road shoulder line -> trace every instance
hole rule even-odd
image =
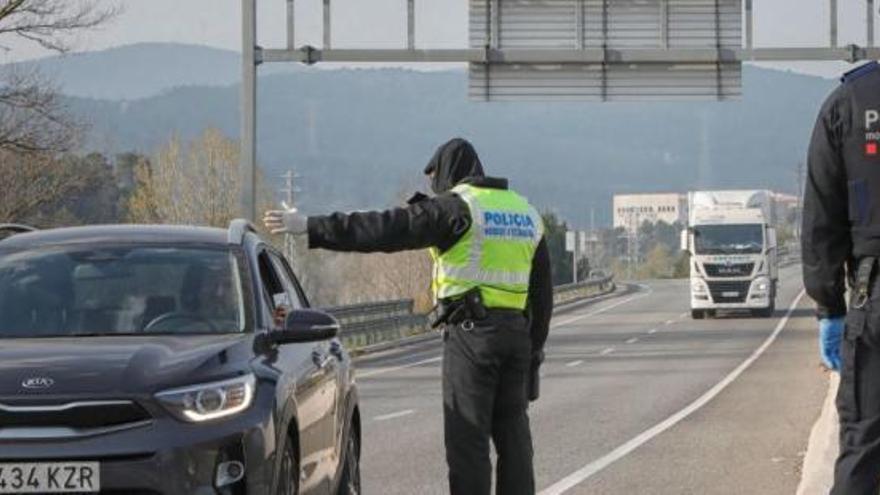
[[[828,392],[820,415],[812,428],[801,471],[802,477],[796,493],[798,495],[806,495],[827,494],[832,487],[834,466],[838,451],[838,438],[839,426],[835,402],[840,376],[836,373],[830,373]]]

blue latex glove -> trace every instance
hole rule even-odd
[[[840,348],[844,330],[844,323],[845,319],[841,317],[823,318],[819,320],[819,330],[820,352],[821,358],[825,366],[830,369],[835,371],[839,371],[841,366],[840,353]]]

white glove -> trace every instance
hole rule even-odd
[[[265,212],[263,220],[265,226],[273,234],[288,233],[298,235],[307,233],[308,229],[308,217],[299,213],[297,209],[288,207],[286,203],[281,203],[285,210],[272,210]]]

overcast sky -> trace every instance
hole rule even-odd
[[[240,0],[102,0],[123,6],[123,14],[112,23],[97,31],[81,35],[75,40],[76,51],[90,51],[139,42],[175,42],[199,44],[235,50],[240,47]],[[755,0],[755,42],[757,46],[823,46],[828,44],[828,0]],[[333,42],[336,47],[354,46],[365,47],[401,47],[405,36],[405,0],[333,0]],[[421,47],[466,47],[467,0],[417,0],[417,44]],[[267,47],[282,46],[284,42],[285,0],[259,0],[260,44]],[[840,0],[840,44],[854,43],[865,44],[865,13],[864,0]],[[297,0],[297,43],[320,46],[321,0]],[[26,43],[9,43],[8,39],[3,44],[13,48],[0,56],[7,61],[28,59],[47,55],[45,51]],[[785,64],[802,71],[832,76],[846,68],[846,63]],[[874,12],[878,36],[880,41],[880,20]]]

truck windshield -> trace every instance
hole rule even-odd
[[[206,248],[154,247],[92,247],[76,246],[0,252],[0,338],[118,335],[123,334],[193,334],[242,332],[245,327],[241,278],[236,257],[227,250]]]
[[[754,254],[762,252],[763,246],[763,229],[761,224],[732,224],[728,225],[705,225],[694,227],[695,253],[700,254]]]

